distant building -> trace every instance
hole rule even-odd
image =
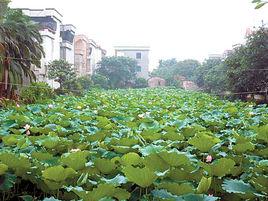
[[[89,55],[89,48],[88,43],[89,45],[89,39],[84,35],[76,35],[74,39],[75,58],[75,62],[74,65],[78,76],[90,75],[91,73]]]
[[[166,81],[163,79],[159,77],[153,77],[149,79],[148,82],[148,86],[151,88],[160,87],[164,87],[166,85]]]
[[[89,44],[89,51],[90,49],[89,56],[90,61],[91,75],[92,73],[93,75],[98,67],[98,63],[103,59],[101,58],[105,57],[107,52],[98,45],[97,44],[94,40],[90,39]]]
[[[210,54],[208,55],[209,59],[222,59],[223,57],[223,55],[221,54]]]
[[[102,58],[106,55],[106,51],[96,44],[96,42],[84,35],[76,35],[74,40],[75,56],[75,68],[79,76],[92,75],[95,71],[97,68],[97,63],[101,61]]]
[[[74,65],[74,38],[76,29],[73,25],[69,24],[65,25],[61,25],[60,35],[62,40],[60,46],[60,58],[64,60],[73,65]]]
[[[115,56],[120,56],[129,57],[135,59],[140,67],[139,71],[137,74],[137,76],[142,78],[147,79],[149,78],[149,54],[150,48],[145,46],[115,46]]]

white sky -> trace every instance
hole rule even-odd
[[[108,55],[114,55],[113,46],[120,45],[148,45],[151,47],[150,64],[151,69],[156,67],[159,59],[177,58],[178,60],[189,59],[196,59],[201,61],[207,58],[208,54],[221,53],[227,49],[231,49],[233,45],[242,42],[247,28],[260,25],[262,20],[268,23],[268,6],[256,11],[250,0],[74,0],[13,0],[10,6],[18,8],[56,8],[59,12],[63,14],[63,23],[76,25],[78,34],[85,34],[99,43],[104,48],[108,51]]]

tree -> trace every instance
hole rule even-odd
[[[63,60],[55,60],[48,64],[48,78],[54,80],[60,84],[60,89],[69,89],[73,83],[76,79],[76,74],[72,65],[67,62]]]
[[[39,32],[38,26],[36,24],[32,23],[29,17],[23,14],[21,10],[7,9],[7,0],[5,5],[2,1],[0,11],[5,13],[0,20],[1,20],[0,29],[0,91],[0,97],[7,96],[12,96],[12,92],[16,85],[22,84],[25,78],[31,82],[35,80],[35,75],[31,68],[33,65],[40,68],[40,60],[44,54],[42,46],[42,38]]]
[[[268,49],[268,29],[264,27],[260,27],[260,28],[247,38],[246,44],[236,47],[231,55],[228,56],[225,62],[228,68],[227,75],[228,82],[229,84],[229,88],[234,92],[240,93],[241,92],[245,92],[266,91],[268,88],[268,53],[267,55]]]
[[[193,81],[194,79],[194,81],[199,87],[204,88],[205,86],[205,77],[211,69],[213,69],[217,66],[221,64],[223,61],[220,59],[207,59],[201,65],[197,67],[194,73]]]
[[[178,61],[174,58],[166,60],[161,60],[159,61],[159,65],[156,69],[155,68],[151,74],[151,76],[155,76],[160,77],[166,80],[166,84],[169,86],[177,86],[179,85],[177,81],[174,78],[174,69],[175,69],[178,62],[176,62]]]
[[[227,66],[222,62],[218,64],[209,69],[204,75],[204,83],[203,87],[205,90],[205,91],[213,93],[220,93],[226,90],[227,88],[227,73],[226,75],[227,70]]]
[[[173,58],[174,59],[165,60],[161,60],[160,59],[158,68],[156,69],[152,72],[152,76],[157,76],[162,78],[165,79],[168,86],[179,86],[180,84],[176,77],[181,76],[185,77],[188,80],[193,80],[193,78],[197,68],[201,65],[200,64],[197,60],[187,59],[189,60],[177,61],[177,60]]]
[[[142,78],[137,78],[135,81],[134,86],[132,87],[137,88],[144,88],[148,87],[148,83],[146,79]]]
[[[99,74],[94,74],[92,77],[92,81],[94,85],[94,86],[99,87],[104,89],[108,89],[109,88],[108,83],[108,79],[106,77]]]
[[[98,65],[100,67],[97,69],[97,73],[106,77],[111,88],[124,88],[126,87],[133,82],[136,77],[136,74],[139,68],[139,67],[136,60],[126,57],[117,57],[113,56],[115,57],[104,57]]]
[[[194,75],[198,67],[201,65],[199,61],[191,59],[189,59],[187,60],[179,61],[176,66],[173,73],[176,75],[184,76],[188,80],[193,80]]]
[[[256,4],[255,10],[256,9],[258,9],[262,7],[268,3],[267,1],[259,0],[252,0],[252,3]]]

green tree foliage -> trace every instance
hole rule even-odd
[[[124,88],[130,85],[136,77],[136,74],[139,68],[137,64],[136,60],[126,57],[104,57],[100,63],[99,64],[99,68],[97,69],[97,73],[106,77],[107,77],[109,86],[112,88]]]
[[[146,79],[142,78],[137,78],[135,81],[134,86],[132,87],[137,88],[144,88],[148,87],[148,83]]]
[[[207,59],[196,69],[195,74],[193,79],[196,84],[201,88],[207,92],[215,93],[219,93],[226,90],[227,84],[227,80],[226,76],[227,67],[223,60],[221,59]]]
[[[5,13],[0,20],[0,81],[6,84],[0,84],[0,96],[11,96],[13,90],[15,85],[6,83],[22,84],[23,80],[26,79],[31,81],[35,80],[35,75],[31,68],[33,65],[40,68],[40,60],[44,54],[42,46],[42,38],[39,32],[38,26],[31,22],[30,18],[23,14],[21,10],[8,9],[6,4],[1,3],[1,12]]]
[[[262,7],[268,3],[267,1],[259,0],[252,0],[252,3],[256,4],[256,7],[254,8],[258,9]]]
[[[108,81],[107,77],[104,76],[99,74],[94,74],[91,78],[94,85],[94,87],[103,88],[103,89],[107,89],[109,88]]]
[[[234,92],[244,92],[259,91],[263,91],[267,90],[268,86],[268,53],[267,55],[268,49],[268,29],[264,27],[260,27],[258,30],[248,37],[245,45],[241,45],[235,48],[233,52],[225,61],[228,68],[227,74],[227,78],[229,86],[228,87]]]
[[[204,89],[209,92],[216,93],[221,93],[221,92],[226,90],[227,88],[227,79],[226,75],[227,67],[223,62],[219,64],[214,66],[210,69],[207,72],[204,77]]]
[[[55,97],[54,91],[53,90],[47,83],[43,82],[35,82],[27,86],[23,87],[20,91],[20,100],[25,103],[33,103],[46,101],[50,99]]]
[[[83,90],[88,90],[92,87],[93,83],[91,78],[89,77],[91,76],[81,76],[83,77],[78,77],[76,80],[81,86]]]
[[[76,79],[76,74],[74,69],[71,64],[63,60],[55,60],[48,64],[48,75],[49,79],[53,79],[54,80],[60,84],[60,89],[66,89],[70,88],[70,87]]]
[[[166,80],[168,86],[177,86],[181,84],[177,81],[176,77],[178,76],[182,76],[186,78],[188,80],[193,80],[195,72],[200,65],[200,64],[197,60],[187,59],[189,60],[177,61],[177,60],[173,58],[174,59],[165,60],[161,60],[160,59],[158,68],[156,69],[152,72],[152,76],[157,76],[161,77]]]
[[[203,88],[205,85],[205,77],[207,73],[208,73],[210,69],[214,68],[214,67],[219,65],[223,62],[222,61],[221,59],[208,59],[204,61],[196,70],[194,74],[195,74],[194,76],[194,80],[195,82],[198,86]]]
[[[160,59],[158,68],[154,69],[153,73],[152,71],[152,76],[157,76],[162,78],[166,80],[166,84],[169,86],[178,86],[178,82],[174,79],[174,75],[173,72],[176,67],[177,63],[177,60],[173,58],[174,59],[162,60],[161,61]]]

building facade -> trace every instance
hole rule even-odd
[[[106,54],[106,50],[102,49],[101,46],[97,45],[97,44],[94,40],[90,39],[89,44],[89,50],[90,48],[89,56],[90,62],[89,60],[90,64],[90,67],[92,71],[91,74],[94,74],[98,67],[98,64]]]
[[[91,73],[89,56],[89,52],[90,50],[88,45],[89,43],[89,39],[84,35],[76,35],[74,38],[74,43],[75,59],[74,66],[78,76],[83,76],[90,75]]]
[[[106,51],[99,46],[96,42],[84,35],[76,35],[74,40],[75,58],[75,65],[74,65],[78,75],[80,76],[93,75],[98,66],[97,65],[106,54]]]
[[[39,81],[46,82],[56,89],[59,85],[57,82],[48,79],[48,72],[47,65],[54,60],[62,59],[74,65],[74,46],[73,41],[75,33],[75,27],[72,25],[62,25],[62,19],[63,17],[60,12],[53,8],[37,9],[32,9],[24,8],[26,9],[21,9],[25,15],[30,16],[31,20],[39,25],[40,29],[39,31],[43,39],[43,45],[42,43],[43,49],[45,54],[41,61],[41,67],[33,67],[38,82]]]
[[[41,61],[41,65],[40,68],[36,67],[34,67],[34,71],[36,75],[38,81],[41,81],[48,82],[53,85],[53,83],[47,79],[47,66],[51,61],[60,59],[60,45],[61,41],[60,32],[60,28],[62,21],[62,17],[63,17],[56,9],[50,8],[46,8],[48,9],[22,9],[23,12],[30,17],[32,21],[39,24],[40,28],[40,33],[43,39],[43,45],[42,43],[43,49],[45,54]]]
[[[150,48],[146,46],[115,46],[115,56],[120,56],[129,57],[135,59],[140,67],[138,70],[137,76],[141,78],[143,78],[147,80],[149,77],[149,56]]]
[[[60,46],[60,58],[64,60],[73,65],[74,65],[75,56],[74,55],[74,38],[76,29],[77,28],[70,24],[66,24],[68,25],[61,25],[60,35],[62,40]]]

